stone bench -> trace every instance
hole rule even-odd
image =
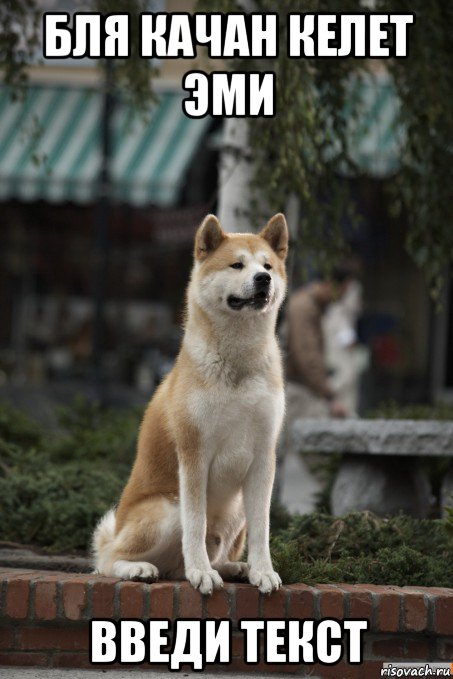
[[[369,420],[359,419],[339,420],[317,419],[299,419],[294,422],[290,434],[290,439],[294,449],[303,453],[336,454],[344,455],[333,486],[331,496],[331,510],[334,515],[341,515],[353,510],[368,510],[380,515],[396,514],[400,511],[419,517],[427,516],[433,507],[434,499],[427,474],[421,463],[421,458],[448,457],[453,458],[453,422],[398,420]],[[441,496],[442,507],[453,506],[453,469],[451,465],[442,483]]]

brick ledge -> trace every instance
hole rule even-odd
[[[246,584],[226,583],[224,589],[214,593],[212,597],[203,597],[186,582],[162,581],[151,585],[86,574],[0,568],[0,665],[23,665],[63,667],[88,667],[88,622],[92,617],[109,618],[131,617],[146,619],[153,617],[169,618],[190,617],[231,618],[236,629],[238,620],[248,617],[281,618],[363,617],[370,620],[370,630],[365,636],[365,666],[356,666],[308,667],[319,676],[371,677],[383,661],[400,660],[453,660],[453,589],[342,584],[309,586],[301,584],[289,585],[269,596],[261,595],[256,588]],[[252,668],[244,665],[239,634],[235,643],[236,653],[230,669],[240,669],[269,671],[274,668],[265,665]],[[299,672],[300,668],[275,666],[278,671]]]

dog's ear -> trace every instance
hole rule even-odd
[[[219,246],[227,237],[221,226],[219,221],[215,215],[211,214],[207,215],[198,229],[195,239],[195,248],[194,255],[197,260],[202,261],[211,253],[215,251]]]
[[[285,260],[288,252],[288,242],[289,238],[288,229],[285,217],[282,213],[278,213],[270,219],[268,223],[259,235],[268,242],[271,247],[281,260]]]

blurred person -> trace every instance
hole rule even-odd
[[[314,508],[315,498],[320,489],[319,481],[311,471],[308,465],[291,443],[290,434],[293,422],[300,418],[314,418],[347,417],[347,408],[337,396],[329,380],[326,363],[325,345],[323,327],[323,317],[329,306],[334,300],[342,297],[352,274],[347,269],[339,269],[334,271],[330,280],[318,279],[295,290],[289,297],[286,313],[286,345],[287,349],[286,372],[287,377],[286,392],[286,417],[278,452],[276,479],[274,489],[274,497],[283,503],[290,511],[302,513],[310,511]]]
[[[347,408],[337,395],[329,379],[326,363],[325,344],[323,326],[323,317],[329,306],[334,300],[342,297],[351,278],[350,272],[345,269],[336,269],[329,280],[318,279],[298,289],[290,296],[287,309],[287,427],[295,418],[306,418],[346,417]]]
[[[368,350],[358,342],[357,323],[363,308],[362,291],[362,284],[356,279],[351,279],[347,283],[343,296],[329,306],[323,318],[323,327],[327,368],[329,375],[329,383],[338,400],[343,404],[348,417],[356,417],[358,413],[358,407],[360,378],[368,363]]]

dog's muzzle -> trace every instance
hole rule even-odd
[[[230,308],[236,310],[240,310],[245,307],[246,307],[258,310],[262,309],[270,302],[270,292],[271,276],[265,272],[261,272],[254,275],[254,283],[255,293],[250,297],[246,298],[242,298],[232,295],[228,297],[227,302]]]

